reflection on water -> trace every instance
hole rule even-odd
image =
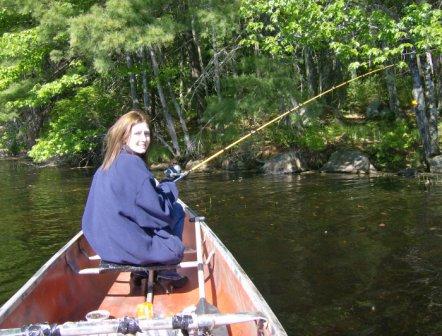
[[[79,220],[90,181],[90,173],[79,170],[59,169],[54,168],[38,169],[26,165],[20,161],[8,161],[0,161],[0,229],[1,233],[0,238],[0,301],[4,302],[56,251],[68,241],[79,229]]]
[[[249,174],[220,173],[209,175],[194,175],[181,182],[180,187],[182,197],[189,205],[208,218],[209,224],[232,252],[257,286],[290,334],[318,335],[442,335],[442,279],[440,274],[442,267],[442,187],[436,186],[426,189],[412,180],[393,177],[380,177],[374,178],[343,175],[264,176]],[[15,292],[37,268],[77,232],[92,171],[50,168],[35,169],[16,161],[0,161],[0,230],[0,301],[4,301]]]

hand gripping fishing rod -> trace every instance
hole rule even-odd
[[[378,69],[373,70],[341,83],[326,90],[294,107],[253,130],[207,158],[190,169],[182,173],[177,174],[178,177],[174,180],[175,182],[180,180],[192,172],[196,170],[200,167],[209,162],[223,153],[229,149],[240,143],[259,131],[276,122],[280,120],[291,113],[312,102],[323,96],[324,96],[342,87],[347,85],[352,82],[389,68],[393,67],[397,64],[391,64]]]

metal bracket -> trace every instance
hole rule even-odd
[[[206,259],[204,263],[205,265],[209,265],[212,259],[215,254],[215,250],[213,249],[209,254]]]
[[[77,245],[80,252],[87,258],[92,261],[95,260],[101,260],[101,257],[98,255],[94,255],[90,256],[85,249],[81,246],[80,241],[77,241]]]
[[[76,263],[69,258],[67,253],[65,253],[65,259],[66,263],[69,267],[74,273],[79,274],[80,272],[80,271]]]
[[[205,222],[205,217],[203,216],[196,216],[189,219],[190,222],[197,222],[195,221],[201,222]]]

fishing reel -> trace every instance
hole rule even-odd
[[[189,173],[185,171],[182,171],[181,167],[177,164],[166,169],[164,172],[166,179],[172,181],[177,181],[181,179],[187,175]]]
[[[181,167],[177,164],[170,167],[169,167],[165,170],[164,171],[166,178],[170,179],[174,179],[180,176],[182,172],[182,171]]]

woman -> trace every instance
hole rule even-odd
[[[158,184],[146,165],[143,159],[150,142],[150,133],[146,117],[143,113],[136,111],[130,111],[119,118],[109,130],[106,139],[105,155],[103,163],[94,175],[87,201],[82,221],[82,229],[88,241],[97,254],[105,261],[121,264],[143,265],[156,264],[176,264],[182,260],[184,247],[181,241],[184,215],[182,208],[177,202],[178,191],[174,182],[163,182]]]

